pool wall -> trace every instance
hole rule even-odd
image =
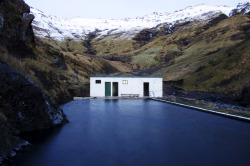
[[[189,108],[201,111],[210,113],[226,117],[230,118],[244,121],[249,122],[250,122],[250,118],[234,115],[226,113],[216,111],[203,108],[187,105],[179,103],[168,101],[162,99],[156,98],[150,98],[153,100],[163,102],[170,104],[177,105],[183,107]]]

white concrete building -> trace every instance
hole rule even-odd
[[[102,97],[109,96],[128,97],[162,97],[163,93],[163,81],[162,77],[156,76],[91,76],[90,79],[90,97]]]

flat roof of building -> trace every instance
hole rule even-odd
[[[98,75],[100,76],[95,75],[93,76],[89,76],[92,77],[109,77],[116,78],[114,77],[121,78],[164,78],[161,76],[112,76]]]

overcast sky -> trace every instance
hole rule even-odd
[[[28,5],[38,9],[42,11],[46,14],[69,18],[76,17],[80,16],[86,18],[109,18],[113,19],[131,17],[143,16],[147,14],[151,14],[153,12],[165,13],[166,12],[173,12],[177,10],[183,9],[189,6],[192,6],[200,4],[213,5],[217,5],[236,6],[240,2],[247,2],[240,0],[24,0]]]

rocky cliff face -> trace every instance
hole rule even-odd
[[[16,136],[22,133],[41,129],[45,129],[57,126],[66,122],[66,118],[61,109],[51,100],[49,96],[44,93],[30,78],[16,70],[2,61],[1,59],[11,58],[20,59],[16,63],[27,58],[32,59],[36,59],[34,43],[34,36],[31,23],[35,16],[29,14],[30,10],[29,6],[22,0],[0,0],[0,165],[3,160],[15,156],[16,152],[23,146],[29,144],[25,141]],[[12,64],[16,64],[13,61]]]
[[[27,77],[9,66],[0,61],[0,125],[0,148],[0,156],[3,156],[5,158],[11,156],[11,150],[20,144],[20,139],[14,136],[21,133],[28,132],[41,129],[45,129],[59,125],[63,124],[66,119],[61,109],[59,109],[53,101],[35,84]]]
[[[34,34],[32,29],[31,22],[33,21],[34,17],[30,12],[30,7],[22,0],[0,0],[0,45],[8,49],[10,53],[20,58],[30,57],[34,56],[32,50],[33,52],[32,47],[34,44]]]
[[[35,84],[26,76],[20,73],[2,62],[0,62],[0,107],[4,115],[9,121],[18,131],[23,132],[27,132],[39,129],[43,129],[55,126],[55,125],[62,124],[64,117],[62,112],[50,98]]]

